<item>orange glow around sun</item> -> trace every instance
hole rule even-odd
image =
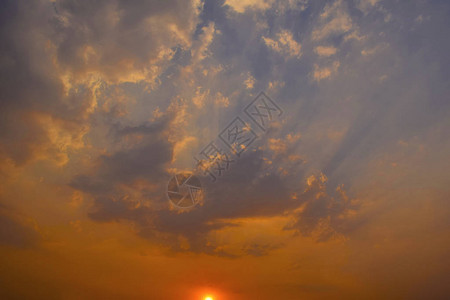
[[[215,300],[226,299],[230,298],[224,295],[226,294],[215,287],[208,286],[204,287],[199,287],[188,292],[189,296],[187,297],[188,299],[205,300]]]

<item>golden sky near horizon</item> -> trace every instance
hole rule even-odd
[[[449,297],[450,251],[450,44],[448,40],[450,3],[443,0],[394,1],[382,0],[189,0],[145,1],[5,0],[0,9],[0,299],[184,299],[188,300],[299,299],[444,299]],[[200,182],[203,196],[194,207],[181,209],[170,201],[171,177],[192,172]],[[196,161],[214,145],[222,153],[200,170]]]

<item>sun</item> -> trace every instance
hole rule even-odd
[[[214,300],[211,296],[207,296],[203,299],[206,300]]]

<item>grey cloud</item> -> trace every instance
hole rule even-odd
[[[0,108],[2,116],[0,122],[2,143],[0,149],[2,155],[10,158],[18,165],[22,165],[31,160],[42,147],[49,144],[48,134],[39,122],[38,117],[44,115],[64,124],[68,132],[76,132],[92,97],[90,90],[81,86],[76,90],[71,91],[67,97],[64,93],[63,84],[58,76],[58,71],[55,67],[47,42],[50,37],[51,27],[48,22],[52,15],[51,4],[46,5],[36,1],[7,1],[2,4],[1,17],[3,24],[0,31],[2,42],[0,49],[0,88],[3,92],[0,96]],[[57,152],[56,147],[50,147],[53,151]]]
[[[172,159],[173,153],[173,145],[167,140],[167,131],[170,125],[171,118],[166,115],[152,123],[134,127],[115,125],[111,127],[112,137],[116,142],[136,134],[143,135],[143,140],[132,147],[126,149],[118,150],[114,153],[101,155],[96,159],[97,162],[92,175],[81,174],[76,176],[71,182],[70,185],[75,188],[89,193],[94,195],[109,194],[113,192],[115,185],[119,183],[130,184],[136,179],[142,179],[147,180],[153,183],[159,182],[168,175],[166,169]]]
[[[30,224],[24,220],[24,218],[13,213],[10,209],[7,209],[1,205],[0,210],[0,244],[10,246],[21,248],[28,248],[36,246],[41,239],[41,235],[33,226],[33,224]]]
[[[309,184],[306,190],[298,196],[303,205],[302,210],[295,214],[295,219],[292,223],[285,227],[286,230],[295,230],[305,236],[312,236],[319,241],[325,241],[337,235],[342,234],[346,235],[356,228],[359,222],[359,216],[355,216],[349,217],[349,213],[356,212],[360,204],[354,199],[349,199],[342,187],[337,189],[335,195],[330,195],[327,193],[325,181],[319,178],[314,178]]]
[[[347,203],[341,203],[342,199],[337,200],[327,195],[316,201],[311,202],[315,195],[325,190],[324,183],[303,194],[296,201],[290,197],[294,191],[300,194],[301,183],[293,190],[291,184],[277,174],[268,170],[263,161],[264,153],[258,150],[246,153],[217,183],[209,183],[209,176],[202,177],[207,199],[203,205],[187,212],[181,212],[168,209],[168,203],[164,196],[165,190],[161,189],[148,195],[150,203],[167,203],[158,209],[146,207],[135,207],[115,184],[128,184],[129,180],[140,176],[154,183],[164,186],[160,178],[169,179],[162,172],[153,177],[142,176],[141,166],[135,166],[123,174],[123,170],[117,173],[114,168],[106,167],[107,163],[100,165],[98,174],[92,178],[79,177],[71,184],[95,196],[94,211],[89,215],[96,221],[108,221],[126,219],[138,224],[140,235],[157,243],[168,246],[175,251],[184,251],[179,242],[178,236],[186,238],[189,243],[189,251],[209,253],[208,254],[233,257],[237,254],[220,251],[208,241],[207,234],[214,230],[238,225],[231,223],[231,219],[262,216],[269,217],[287,213],[291,210],[306,203],[307,208],[303,214],[297,216],[298,224],[294,224],[292,229],[300,229],[303,234],[307,235],[318,226],[321,220],[331,219],[329,230],[341,233],[347,230],[345,220],[340,221],[339,216],[348,210]],[[116,164],[120,166],[126,165],[129,158],[137,162],[141,161],[140,152],[133,150],[113,156]],[[278,246],[268,246],[254,245],[244,249],[247,255],[263,255]],[[104,181],[109,182],[109,187],[102,190],[96,186],[92,187],[92,182],[104,180],[99,178],[108,178]],[[155,160],[146,165],[144,169],[154,170],[159,167]],[[333,237],[324,235],[320,238],[324,240]]]
[[[57,13],[53,20],[55,39],[58,43],[58,58],[63,65],[76,73],[94,70],[101,72],[103,77],[115,80],[121,76],[120,72],[131,73],[135,71],[143,71],[150,66],[150,60],[156,59],[161,47],[173,47],[178,43],[189,42],[181,40],[189,37],[190,31],[196,17],[196,10],[191,1],[146,1],[135,3],[128,1],[115,1],[81,2],[69,0],[62,0],[55,3]],[[173,38],[175,33],[171,31],[169,24],[174,24],[183,35],[178,42]],[[92,60],[86,60],[82,53],[86,51],[86,47],[92,47]],[[124,60],[129,61],[131,65],[123,64]]]

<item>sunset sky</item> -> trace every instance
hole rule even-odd
[[[450,299],[450,0],[95,0],[3,0],[0,5],[0,299],[117,299],[207,300],[383,299]],[[201,196],[194,207],[180,209],[168,198],[169,181],[177,174],[193,174],[201,182]],[[225,138],[235,124],[242,125],[240,151],[228,147]],[[203,168],[196,162],[211,144],[221,149],[221,154]],[[226,156],[230,163],[220,174],[213,166]],[[259,102],[262,96],[273,111],[254,105]],[[250,113],[257,106],[265,117]]]

